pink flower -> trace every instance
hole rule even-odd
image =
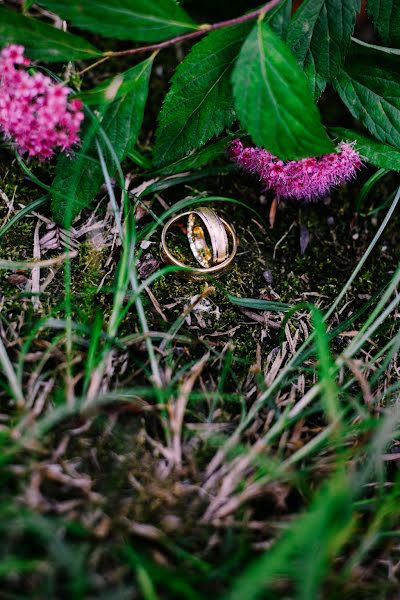
[[[265,189],[271,189],[277,196],[310,201],[327,195],[333,186],[340,185],[355,177],[357,170],[363,165],[358,153],[354,148],[354,143],[341,142],[337,148],[337,152],[317,157],[306,158],[298,161],[289,161],[285,163],[266,150],[256,147],[244,147],[239,139],[235,139],[231,144],[229,152],[232,160],[248,172],[257,174]]]
[[[81,122],[84,117],[82,110],[82,104],[78,99],[68,101],[68,95],[71,90],[61,84],[54,82],[51,78],[39,73],[30,74],[25,69],[30,63],[29,59],[24,56],[24,47],[19,45],[9,45],[0,52],[0,130],[4,135],[5,139],[12,140],[20,154],[27,154],[31,157],[35,156],[42,160],[49,158],[59,149],[64,151],[70,148],[79,141],[79,131]]]

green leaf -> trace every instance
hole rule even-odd
[[[322,78],[329,81],[336,76],[344,61],[354,27],[357,13],[360,7],[360,0],[305,0],[292,18],[288,34],[288,44],[297,58],[300,65],[306,69],[311,65],[313,70]]]
[[[128,153],[127,156],[131,161],[142,169],[149,171],[152,167],[152,162],[147,156],[143,155],[141,151],[136,148],[132,148]]]
[[[371,164],[377,167],[391,170],[400,171],[400,151],[393,146],[379,142],[352,130],[341,128],[331,128],[330,131],[341,140],[356,141],[356,148],[359,152],[361,156],[365,158]]]
[[[351,113],[356,118],[380,141],[400,148],[400,62],[398,58],[375,50],[353,45],[353,50],[334,83],[335,88]]]
[[[334,151],[333,146],[321,123],[319,114],[311,96],[307,79],[298,66],[294,57],[287,47],[267,25],[258,21],[242,48],[233,73],[233,86],[237,112],[242,125],[251,135],[256,145],[264,147],[284,160],[293,159],[297,160],[307,156],[314,156]]]
[[[195,30],[197,26],[175,0],[57,0],[40,0],[40,4],[54,12],[80,29],[86,29],[102,35],[116,39],[149,42],[158,42],[182,34],[189,30]]]
[[[0,7],[0,47],[12,43],[21,44],[25,46],[27,57],[36,60],[44,60],[48,62],[60,62],[95,58],[103,54],[83,38],[62,31],[40,21]]]
[[[275,33],[285,41],[287,36],[291,16],[292,4],[292,0],[283,0],[279,4],[266,14],[264,18],[264,22],[268,24]]]
[[[16,223],[30,213],[36,210],[45,204],[49,201],[49,196],[47,195],[39,198],[28,204],[23,208],[17,212],[14,212],[13,216],[5,223],[0,228],[0,239],[5,235],[7,231],[13,227],[15,223]]]
[[[308,65],[305,67],[304,71],[307,77],[312,95],[316,103],[325,89],[327,81],[319,75],[316,71],[315,63],[310,61]]]
[[[260,299],[238,297],[230,294],[226,294],[230,302],[235,305],[244,308],[266,311],[279,312],[286,312],[292,308],[292,305],[284,303],[273,301],[268,301]]]
[[[242,43],[252,26],[247,24],[222,29],[211,33],[203,40],[195,45],[192,50],[178,68],[172,80],[171,85],[160,114],[154,153],[154,159],[157,166],[164,165],[169,162],[176,162],[193,150],[200,147],[215,135],[219,135],[224,128],[230,126],[236,118],[230,80],[233,67]],[[265,16],[265,20],[280,35],[285,35],[290,18],[291,0],[285,0]]]
[[[33,5],[35,1],[36,0],[24,0],[23,2],[22,9],[25,14]]]
[[[174,162],[151,173],[152,176],[165,175],[171,175],[185,171],[198,169],[208,164],[225,155],[229,143],[233,138],[233,136],[229,136],[207,146],[185,157]]]
[[[400,42],[400,3],[396,0],[368,0],[367,5],[367,12],[371,17],[384,43],[390,45],[399,46]]]
[[[102,115],[90,125],[87,125],[82,141],[82,147],[75,158],[71,159],[64,155],[60,156],[57,165],[56,175],[52,188],[53,201],[52,208],[55,221],[68,224],[82,209],[88,206],[95,196],[103,182],[103,176],[96,149],[96,139],[98,140],[106,159],[107,167],[111,175],[116,171],[116,165],[113,157],[103,137],[107,137],[119,161],[123,160],[135,142],[142,123],[148,91],[148,84],[153,58],[151,57],[122,74],[124,85],[125,93],[103,107]]]
[[[224,128],[231,125],[235,119],[230,78],[233,66],[244,38],[249,30],[249,24],[214,31],[194,46],[186,58],[178,67],[172,79],[172,83],[160,113],[154,153],[155,166],[162,166],[181,158],[193,149],[201,146],[214,136],[220,134]]]
[[[82,100],[86,106],[97,106],[110,103],[112,101],[116,100],[127,93],[131,86],[131,81],[125,78],[123,74],[119,74],[104,81],[94,88],[77,93],[73,97]]]

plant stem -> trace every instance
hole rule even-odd
[[[212,31],[222,28],[243,23],[261,16],[267,13],[278,4],[281,0],[271,0],[262,7],[256,10],[236,18],[231,19],[212,24],[208,24],[200,25],[196,31],[181,35],[159,43],[135,48],[115,52],[109,51],[105,53],[105,57],[114,57],[138,54],[161,49],[189,40],[194,39]]]
[[[109,59],[108,52],[107,55],[101,58],[87,67],[77,73],[78,76],[80,76],[92,69],[96,67],[104,62]]]

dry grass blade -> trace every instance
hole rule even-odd
[[[7,379],[13,395],[17,404],[18,408],[23,408],[25,405],[25,400],[23,392],[11,362],[8,355],[7,350],[0,336],[0,365]]]
[[[40,267],[37,266],[31,270],[31,283],[32,299],[32,303],[34,310],[38,310],[40,306],[40,301],[39,297],[40,289]],[[34,237],[34,242],[33,255],[35,260],[39,261],[41,257],[40,240],[39,236],[40,226],[40,221],[38,221],[35,228]]]
[[[169,410],[169,422],[172,435],[171,448],[171,466],[175,467],[179,469],[182,464],[182,442],[181,438],[184,419],[188,398],[196,381],[201,374],[210,357],[210,353],[206,353],[197,363],[196,362],[185,377],[184,382],[180,385],[178,397],[174,402],[170,401]]]
[[[17,261],[2,259],[0,259],[0,269],[4,269],[7,270],[12,269],[29,270],[37,268],[45,268],[62,263],[77,256],[76,250],[71,252],[66,252],[58,256],[53,258],[35,261]]]

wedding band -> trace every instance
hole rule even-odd
[[[228,258],[229,248],[228,238],[225,226],[219,216],[211,209],[206,207],[202,207],[192,211],[188,218],[187,235],[192,252],[196,259],[202,267],[208,268],[213,264],[219,264]],[[212,262],[211,259],[211,253],[207,244],[203,228],[199,225],[195,225],[196,215],[202,220],[209,234],[212,247]]]
[[[234,228],[214,211],[205,206],[181,213],[171,218],[165,225],[162,232],[160,248],[164,262],[177,266],[186,268],[181,274],[192,279],[200,280],[211,275],[217,277],[227,272],[232,266],[237,250],[238,241]],[[174,256],[168,247],[167,240],[167,235],[171,227],[187,215],[188,219],[187,235],[190,248],[197,261],[202,267],[193,267],[184,263]],[[210,239],[212,250],[208,246],[205,236],[204,228],[206,229]],[[197,216],[201,224],[195,224]]]

